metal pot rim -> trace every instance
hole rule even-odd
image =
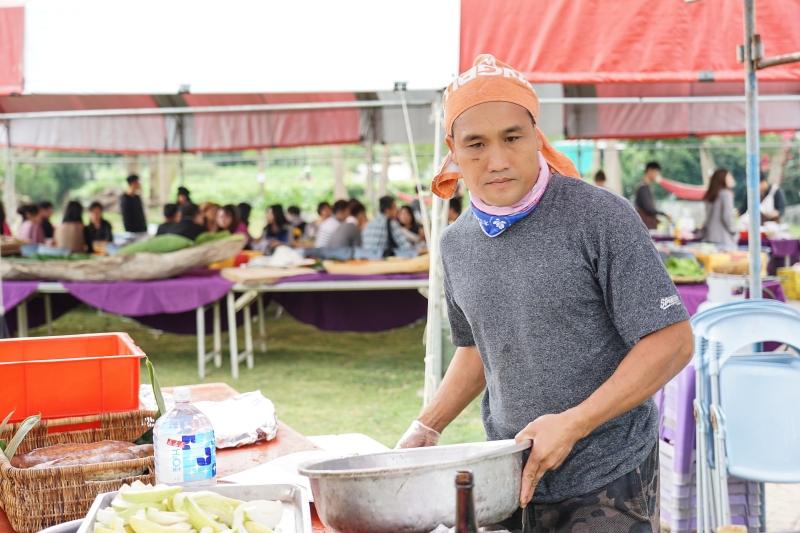
[[[380,467],[344,470],[309,470],[310,466],[335,459],[327,459],[323,461],[313,459],[300,464],[297,468],[298,472],[310,479],[321,478],[345,478],[368,477],[379,475],[385,476],[398,475],[404,475],[417,470],[433,468],[461,467],[478,462],[516,453],[528,449],[532,446],[532,440],[527,440],[520,443],[516,443],[465,458],[438,463],[429,463],[410,466]],[[397,450],[393,450],[376,455],[390,454]]]

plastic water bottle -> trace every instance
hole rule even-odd
[[[154,427],[154,446],[156,482],[160,484],[176,485],[186,487],[202,487],[215,485],[217,480],[216,469],[216,451],[214,431],[210,421],[204,414],[190,403],[190,390],[186,387],[176,387],[173,394],[176,405],[159,418]]]

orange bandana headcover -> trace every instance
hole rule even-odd
[[[492,55],[484,54],[477,57],[472,68],[459,76],[446,89],[443,96],[443,104],[447,135],[451,134],[454,121],[467,109],[488,102],[507,102],[516,104],[528,110],[535,122],[538,122],[539,108],[539,100],[533,88],[521,74],[509,66],[497,60]],[[452,160],[452,152],[448,154],[434,177],[431,188],[432,192],[443,199],[450,199],[454,194],[461,175],[460,167]],[[537,125],[536,130],[542,141],[543,146],[541,151],[551,170],[570,177],[579,177],[579,173],[572,162],[568,157],[551,146]]]

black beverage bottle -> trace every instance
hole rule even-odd
[[[456,492],[456,502],[455,533],[478,533],[479,531],[475,511],[475,503],[473,491],[474,484],[473,473],[469,470],[461,470],[457,472],[455,480]]]

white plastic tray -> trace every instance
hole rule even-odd
[[[194,492],[202,490],[212,491],[226,497],[247,501],[258,500],[278,500],[284,503],[284,515],[278,526],[283,533],[311,533],[311,522],[309,502],[302,489],[298,485],[283,484],[281,485],[218,485],[213,487],[195,488],[184,488],[183,492]],[[108,507],[119,492],[113,492],[98,495],[77,533],[91,533],[94,529],[96,514],[100,510]]]

